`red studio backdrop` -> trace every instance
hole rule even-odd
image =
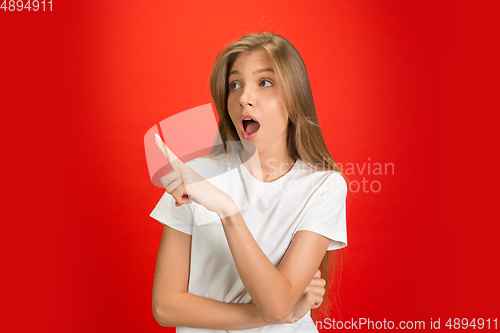
[[[183,111],[212,102],[208,85],[211,68],[217,55],[225,45],[250,32],[271,31],[284,36],[298,49],[307,67],[320,124],[331,154],[351,181],[347,207],[348,239],[338,301],[335,320],[355,320],[424,322],[427,330],[439,319],[443,330],[448,318],[489,319],[493,326],[498,315],[497,217],[490,212],[498,195],[486,190],[496,186],[494,141],[497,132],[479,112],[493,109],[482,96],[496,94],[498,67],[492,8],[451,1],[120,1],[51,1],[52,11],[14,10],[0,9],[2,97],[6,142],[16,142],[5,150],[17,162],[4,164],[11,174],[6,187],[6,219],[2,244],[4,268],[2,276],[4,312],[0,326],[4,332],[147,332],[176,330],[159,326],[152,314],[151,298],[156,258],[163,226],[149,215],[164,191],[150,183],[144,148],[144,135],[152,126]]]

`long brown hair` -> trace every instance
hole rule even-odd
[[[287,146],[290,157],[294,160],[300,159],[316,170],[333,170],[341,173],[343,177],[347,180],[331,156],[321,131],[317,116],[307,71],[301,56],[294,46],[282,36],[268,32],[262,32],[244,36],[238,40],[227,45],[218,55],[212,70],[210,80],[211,95],[219,116],[219,131],[222,144],[214,145],[208,157],[215,157],[228,152],[227,142],[240,140],[236,129],[231,119],[227,108],[228,90],[228,74],[234,62],[240,53],[247,53],[261,50],[266,52],[272,60],[277,80],[289,117],[287,133]],[[339,260],[342,253],[337,250],[331,256],[327,250],[322,262],[322,276],[327,282],[321,315],[328,316],[328,302],[329,286],[332,280],[329,276],[330,267],[334,272],[340,269]],[[334,289],[337,297],[338,287]],[[338,286],[339,279],[335,279]]]

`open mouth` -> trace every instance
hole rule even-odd
[[[241,115],[239,119],[240,121],[240,126],[242,139],[249,141],[254,139],[257,135],[260,128],[260,124],[254,116],[248,113]]]
[[[243,129],[246,134],[252,134],[256,132],[260,127],[260,124],[256,121],[250,118],[244,118],[242,122]]]

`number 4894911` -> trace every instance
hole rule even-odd
[[[43,1],[35,0],[29,0],[25,1],[21,0],[4,0],[0,8],[6,11],[32,11],[30,10],[37,11],[52,11],[52,0],[48,1],[42,0]]]

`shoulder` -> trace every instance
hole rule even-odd
[[[307,180],[308,182],[316,184],[316,188],[322,192],[347,192],[347,183],[342,173],[334,170],[317,170],[305,163],[301,160],[298,160],[297,171],[298,177],[300,177]]]
[[[334,171],[330,171],[326,176],[325,180],[321,186],[321,196],[331,198],[336,197],[344,199],[347,195],[348,190],[347,183],[345,179],[340,172]]]
[[[335,190],[339,192],[347,191],[347,183],[344,177],[341,173],[336,171],[332,171],[328,176],[327,181],[327,188],[330,190]]]

